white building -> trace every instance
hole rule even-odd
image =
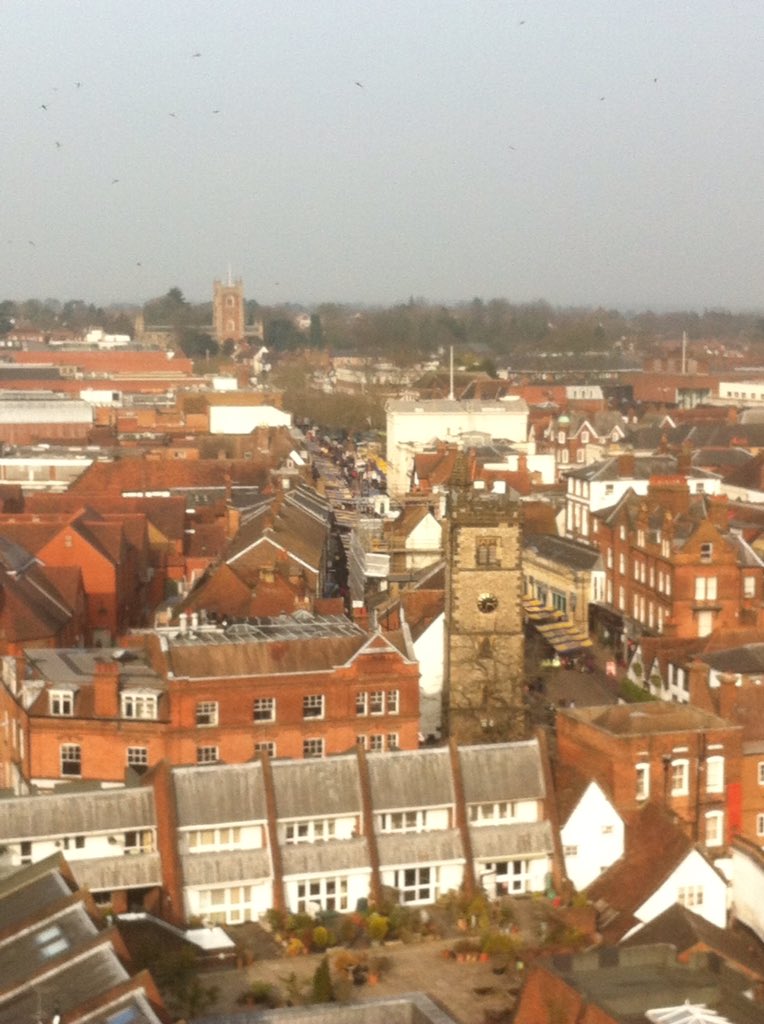
[[[504,440],[520,444],[527,440],[528,408],[524,400],[515,395],[494,401],[443,399],[429,400],[394,399],[387,402],[387,438],[388,488],[393,495],[408,492],[413,462],[413,455],[438,441],[462,443],[466,435],[482,435],[488,440]]]
[[[138,909],[145,894],[162,892],[164,905],[183,906],[183,917],[230,924],[257,919],[281,902],[292,911],[350,910],[373,893],[376,884],[393,887],[402,904],[427,905],[464,884],[466,871],[484,886],[518,894],[542,890],[552,867],[552,832],[545,814],[545,774],[537,741],[366,755],[361,751],[326,759],[183,767],[153,774],[150,785],[98,791],[13,797],[0,802],[0,838],[6,868],[36,862],[60,849],[72,860],[78,879],[104,904],[123,892],[128,907]],[[175,807],[175,823],[161,808]]]
[[[286,427],[291,429],[293,424],[291,414],[269,405],[215,405],[211,398],[209,408],[210,434],[222,434],[241,435],[248,434],[259,427]]]
[[[597,782],[591,781],[585,787],[561,827],[560,832],[566,875],[578,891],[582,891],[594,881],[598,876],[623,855],[624,847],[624,823],[614,806]]]

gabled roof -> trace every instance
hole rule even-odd
[[[623,941],[623,946],[631,946],[656,943],[668,943],[675,947],[680,954],[698,948],[706,948],[718,953],[723,959],[737,968],[764,981],[764,944],[756,940],[752,933],[746,930],[718,927],[694,912],[675,903]]]
[[[649,802],[627,820],[624,855],[597,878],[587,889],[588,897],[598,911],[601,921],[599,930],[608,941],[617,941],[632,929],[637,920],[635,914],[646,901],[671,875],[695,848],[681,827],[664,808],[656,803]]]

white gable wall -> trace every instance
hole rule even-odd
[[[578,891],[582,891],[589,885],[608,867],[624,854],[624,823],[599,785],[591,781],[561,830],[561,839],[567,876]]]
[[[648,923],[675,903],[679,902],[721,929],[726,927],[728,896],[726,882],[703,856],[696,850],[692,850],[662,885],[636,910],[635,915],[642,923]],[[694,900],[688,901],[686,895],[689,890],[694,890],[696,895]],[[696,899],[699,893],[701,902]]]
[[[444,636],[445,614],[441,613],[420,636],[413,644],[415,655],[420,667],[420,733],[426,738],[430,733],[440,738],[442,725],[442,703],[444,660]]]

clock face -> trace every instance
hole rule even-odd
[[[480,612],[487,613],[495,611],[498,606],[498,598],[494,595],[490,593],[481,593],[478,598],[477,605]]]

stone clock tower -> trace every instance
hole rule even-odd
[[[446,564],[446,610],[444,688],[444,720],[446,733],[461,743],[494,742],[526,738],[526,724],[523,701],[524,639],[522,610],[521,531],[521,505],[505,495],[471,489],[467,481],[457,479],[466,466],[462,458],[454,471],[455,485],[449,495],[445,540]]]

